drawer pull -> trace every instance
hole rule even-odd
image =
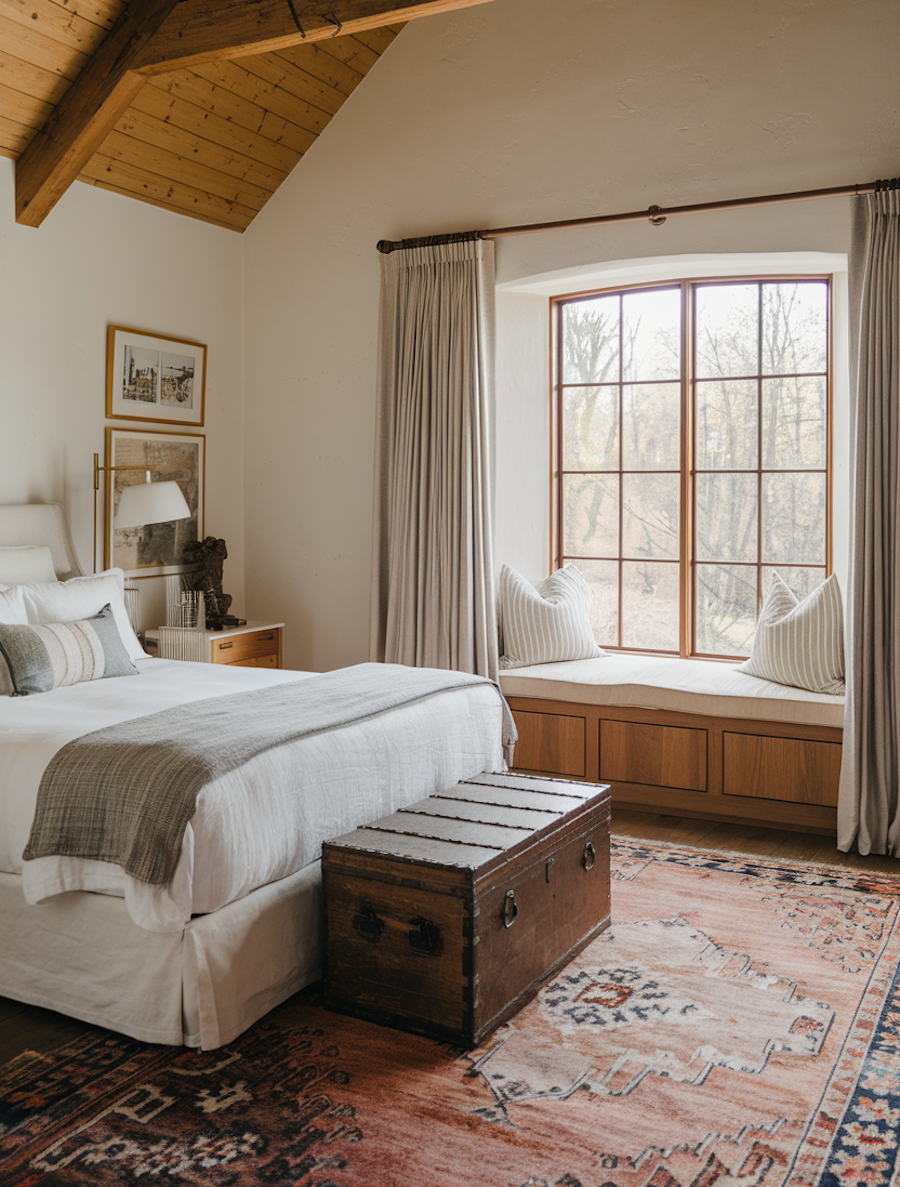
[[[555,857],[551,857],[546,861],[545,872],[545,878],[547,883],[550,883],[552,871],[555,864]]]
[[[585,845],[582,859],[582,863],[586,871],[590,870],[594,867],[596,856],[592,841],[588,840]]]
[[[270,633],[266,635],[262,635],[258,636],[260,641],[274,641],[274,633]]]
[[[233,642],[221,642],[218,645],[219,651],[229,649],[233,647]]]
[[[507,929],[512,926],[517,916],[518,910],[515,900],[515,890],[509,890],[506,895],[501,912],[501,918],[503,925]]]

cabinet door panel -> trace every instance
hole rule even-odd
[[[746,796],[821,805],[836,806],[841,760],[841,744],[779,737],[749,735],[727,732],[723,734],[724,750],[724,794]]]
[[[602,720],[600,724],[600,781],[625,782],[700,791],[707,790],[707,730]]]
[[[515,750],[514,763],[516,769],[547,772],[564,776],[585,777],[585,718],[566,715],[516,711],[514,717],[519,735]]]

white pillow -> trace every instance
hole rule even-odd
[[[20,586],[0,591],[0,624],[26,625],[28,621],[22,590]],[[10,696],[13,692],[13,687],[5,658],[0,653],[0,696]]]
[[[99,613],[106,604],[110,605],[123,642],[131,660],[145,659],[148,655],[141,646],[130,623],[124,603],[124,572],[117,567],[93,576],[73,578],[63,582],[28,584],[21,587],[23,593],[28,622],[32,624],[66,623],[91,617]]]
[[[50,548],[46,546],[18,546],[16,547],[0,547],[0,585],[8,586],[32,582],[53,582],[57,579]]]
[[[844,691],[843,611],[841,593],[834,574],[800,602],[777,572],[773,570],[766,589],[750,656],[737,670],[767,680],[820,693],[839,694]]]
[[[500,578],[500,602],[505,654],[501,661],[502,669],[572,659],[596,658],[607,654],[596,643],[590,623],[590,588],[584,575],[573,565],[567,564],[546,579],[538,589],[507,565],[502,566]]]

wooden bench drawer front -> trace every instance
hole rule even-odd
[[[707,788],[707,730],[682,727],[658,726],[627,722],[600,720],[600,781],[624,782],[705,792]]]
[[[211,647],[211,662],[254,666],[277,666],[280,629],[267,629],[243,634],[220,640],[213,640]],[[258,661],[272,661],[263,663]]]
[[[519,769],[539,771],[565,776],[584,778],[586,774],[585,745],[586,723],[584,718],[568,715],[515,711],[514,718],[519,734],[514,757],[515,767]]]
[[[836,743],[768,736],[759,736],[726,732],[723,736],[723,791],[725,795],[746,796],[820,805],[837,806],[842,745]]]

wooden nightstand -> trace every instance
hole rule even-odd
[[[220,663],[237,666],[282,668],[282,629],[284,624],[249,622],[245,626],[221,631],[210,631],[196,632],[202,641],[198,657],[204,662]],[[173,655],[166,656],[160,648],[160,630],[148,630],[145,634],[145,649],[152,655],[162,658],[179,658]]]

